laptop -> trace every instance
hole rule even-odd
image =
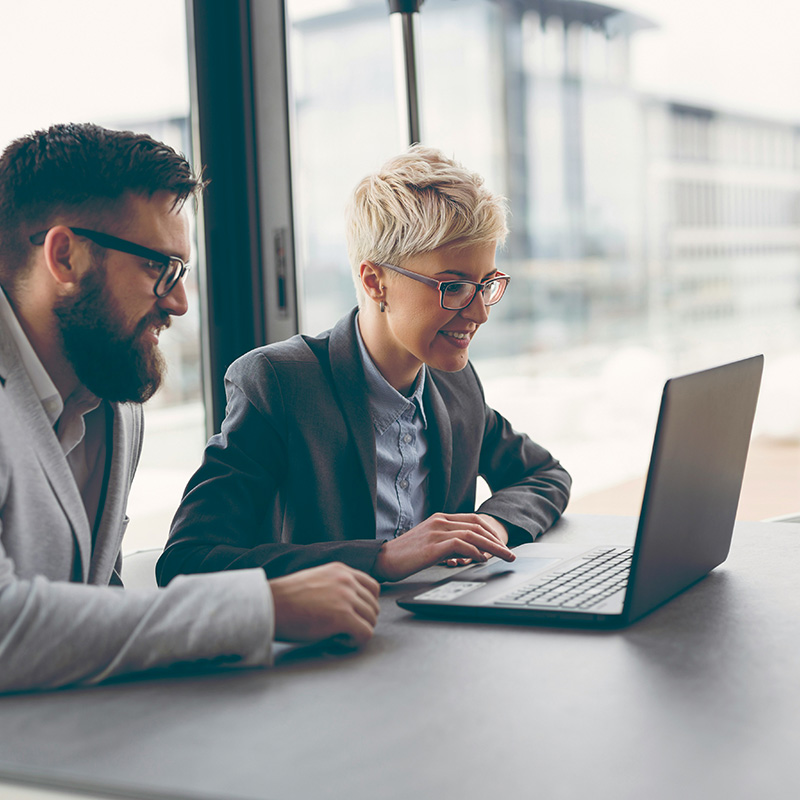
[[[728,557],[763,367],[763,355],[667,380],[664,387],[634,547],[613,546],[575,547],[561,543],[536,542],[516,547],[517,560],[510,564],[497,558],[467,568],[433,587],[421,588],[397,601],[401,607],[428,616],[600,628],[620,627],[630,624],[698,581]]]

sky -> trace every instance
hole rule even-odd
[[[656,29],[637,33],[633,39],[633,57],[634,85],[638,88],[677,99],[734,111],[800,121],[800,0],[596,0],[606,5],[638,13],[656,23]],[[295,14],[310,15],[339,9],[362,0],[287,0]],[[424,24],[426,5],[422,2],[420,23]]]
[[[95,0],[0,0],[0,138],[1,142],[56,120],[126,121],[183,115],[189,111],[184,0],[138,0],[129,3]],[[718,108],[800,122],[800,0],[622,0],[605,3],[644,15],[659,27],[634,34],[632,48],[633,81],[637,89]],[[350,0],[290,0],[290,7],[342,5]]]
[[[658,25],[658,29],[638,32],[632,40],[632,65],[634,85],[641,89],[674,98],[724,109],[791,120],[800,122],[800,2],[795,0],[637,0],[622,0],[609,4],[643,15]]]
[[[142,121],[188,114],[189,102],[184,0],[136,0],[128,3],[106,0],[0,0],[0,137],[0,143],[53,122],[78,121],[110,122]]]

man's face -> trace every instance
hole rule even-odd
[[[183,315],[188,308],[183,283],[179,282],[166,298],[156,298],[153,289],[160,272],[141,257],[106,249],[102,260],[93,262],[72,294],[62,298],[54,308],[63,342],[64,351],[81,383],[99,397],[116,402],[143,402],[150,398],[160,386],[165,372],[165,363],[158,347],[158,333],[170,325],[171,315]],[[185,212],[171,209],[173,196],[159,192],[151,198],[134,195],[128,198],[118,226],[103,231],[168,255],[176,255],[189,261],[189,229]]]

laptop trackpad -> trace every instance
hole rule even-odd
[[[532,575],[561,560],[557,558],[546,558],[527,557],[516,559],[512,564],[498,559],[490,564],[476,566],[466,569],[451,580],[480,581],[486,581],[511,575]]]

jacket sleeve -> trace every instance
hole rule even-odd
[[[0,692],[53,688],[74,683],[94,684],[112,677],[182,665],[256,666],[270,664],[274,624],[271,594],[263,572],[252,570],[247,573],[184,577],[165,589],[133,590],[48,580],[41,576],[23,580],[15,575],[13,563],[0,546]]]
[[[301,543],[281,542],[282,521],[281,492],[289,472],[289,448],[286,418],[293,411],[284,407],[281,388],[268,359],[258,354],[249,354],[233,364],[226,375],[227,409],[221,432],[209,439],[201,465],[190,481],[172,524],[168,543],[155,569],[159,585],[166,585],[178,574],[262,567],[270,578],[332,561],[339,561],[366,572],[372,571],[382,542],[374,539]],[[309,502],[317,502],[313,481],[309,480]],[[322,425],[317,435],[326,436]]]
[[[567,506],[571,485],[571,476],[550,453],[523,433],[516,432],[505,418],[485,404],[484,431],[479,470],[493,494],[478,509],[478,513],[486,513],[505,523],[509,531],[509,546],[531,541],[554,525]]]

